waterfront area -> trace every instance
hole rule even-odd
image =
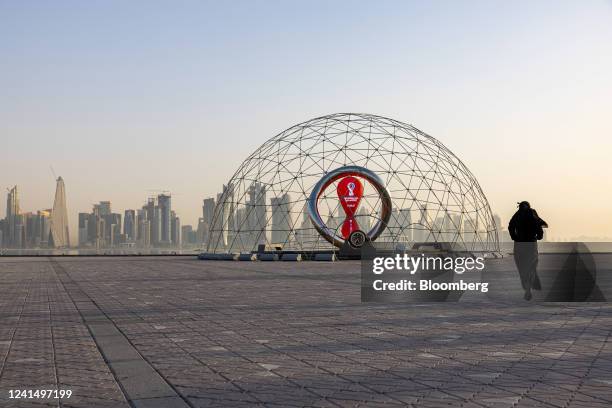
[[[509,300],[495,301],[483,294],[452,303],[382,304],[360,302],[359,262],[215,262],[186,257],[88,257],[12,258],[0,258],[0,405],[9,407],[60,406],[57,399],[9,399],[10,389],[54,389],[72,391],[72,397],[61,399],[61,407],[229,407],[252,406],[280,407],[303,406],[328,407],[366,406],[471,407],[601,407],[612,405],[612,307],[605,303],[529,303]],[[513,266],[509,257],[498,263],[497,272]],[[514,271],[508,269],[508,280],[515,280]]]

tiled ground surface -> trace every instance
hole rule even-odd
[[[481,301],[419,305],[376,305],[360,303],[358,263],[266,263],[206,262],[184,257],[160,258],[0,258],[0,406],[61,406],[57,400],[9,400],[8,389],[71,389],[75,395],[60,402],[63,407],[191,407],[292,406],[545,407],[612,407],[612,306],[598,304],[566,305],[493,304]]]

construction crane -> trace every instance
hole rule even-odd
[[[146,189],[147,193],[148,192],[147,196],[150,198],[156,198],[157,195],[161,194],[175,196],[179,195],[181,194],[175,193],[171,193],[171,191],[170,190],[158,189]]]
[[[155,193],[169,194],[171,193],[170,190],[154,189],[148,189],[145,191]]]

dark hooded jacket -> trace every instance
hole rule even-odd
[[[543,228],[546,224],[538,215],[534,209],[527,207],[525,208],[521,208],[514,214],[509,223],[508,228],[512,240],[518,242],[535,242],[543,238]]]

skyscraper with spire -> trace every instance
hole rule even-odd
[[[62,177],[58,177],[57,180],[56,190],[50,225],[50,240],[49,245],[55,247],[70,247],[68,217],[67,213],[66,198],[65,185]]]
[[[12,247],[21,247],[21,240],[19,239],[22,226],[19,218],[20,214],[18,187],[16,185],[11,189],[10,189],[7,196],[6,217],[5,227],[6,229],[4,236],[5,246]]]

